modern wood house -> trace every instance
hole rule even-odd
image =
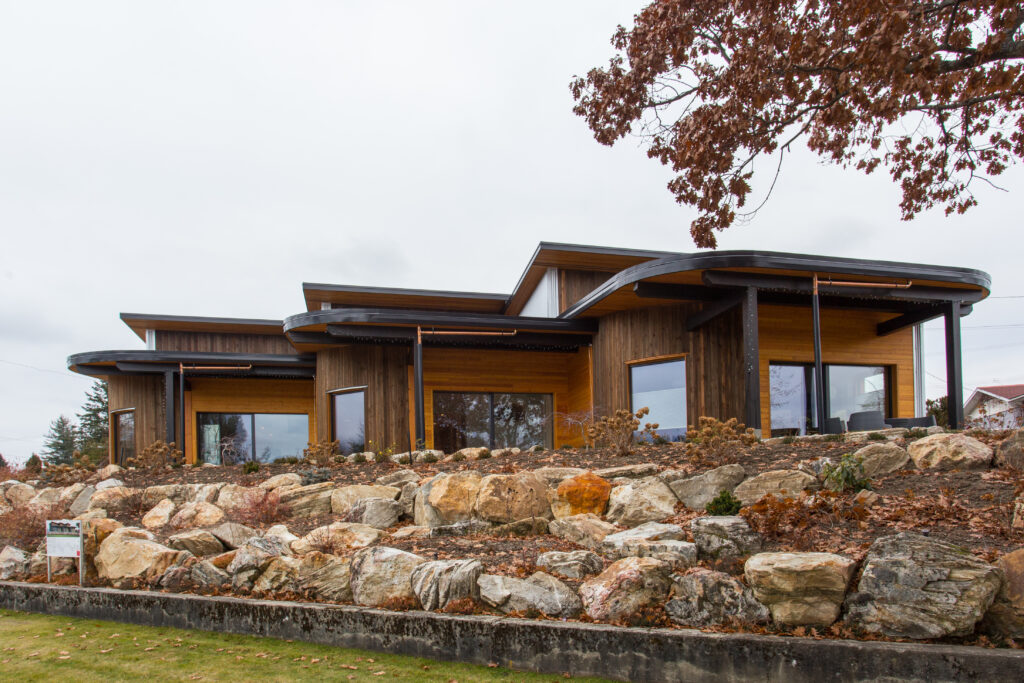
[[[120,316],[146,344],[146,349],[80,353],[68,358],[69,369],[109,381],[112,460],[120,460],[159,439],[183,444],[187,461],[219,463],[239,459],[269,460],[300,454],[307,442],[339,439],[344,451],[416,448],[417,444],[450,452],[466,446],[581,445],[583,416],[648,406],[664,437],[677,439],[698,416],[734,417],[765,434],[797,434],[825,427],[826,419],[874,409],[889,417],[911,417],[922,412],[922,346],[917,325],[932,318],[945,318],[948,395],[961,397],[960,318],[989,293],[989,275],[965,268],[754,251],[724,251],[689,254],[541,243],[510,294],[415,290],[304,283],[305,310],[282,321],[130,314]],[[951,422],[963,422],[962,401],[950,400]]]

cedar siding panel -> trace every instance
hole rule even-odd
[[[218,352],[241,353],[290,354],[298,353],[284,335],[231,334],[225,333],[187,332],[156,330],[156,349],[162,351]]]
[[[559,312],[563,312],[610,278],[614,273],[599,271],[559,270]]]
[[[136,376],[122,375],[107,377],[109,400],[109,411],[113,413],[120,410],[134,409],[135,443],[136,453],[140,452],[155,441],[166,439],[166,420],[163,376],[145,375]],[[113,436],[115,432],[113,415],[110,424],[110,458],[113,463],[115,443]]]

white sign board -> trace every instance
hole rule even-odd
[[[46,549],[48,557],[81,557],[83,547],[82,524],[81,520],[46,520]]]

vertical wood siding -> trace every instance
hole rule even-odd
[[[297,354],[296,350],[284,335],[269,335],[186,332],[156,330],[156,349],[163,351],[187,351],[210,352],[246,353]]]
[[[109,408],[110,412],[128,409],[134,409],[135,439],[136,453],[158,440],[165,440],[166,434],[163,376],[145,375],[147,376],[108,376]],[[113,463],[115,443],[115,434],[114,419],[110,417],[110,458]]]
[[[609,279],[615,273],[599,271],[559,270],[559,312],[564,311]]]

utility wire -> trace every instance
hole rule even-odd
[[[0,359],[0,363],[12,365],[47,373],[56,374],[65,377],[73,377],[85,379],[93,379],[83,375],[79,375],[68,371],[57,371],[53,370],[2,359]]]

